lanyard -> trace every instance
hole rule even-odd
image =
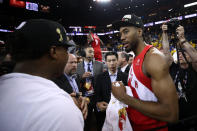
[[[187,71],[184,77],[185,78],[181,80],[180,75],[180,71],[178,71],[175,77],[174,83],[177,85],[177,89],[178,93],[177,91],[179,98],[184,98],[187,103],[188,101],[188,100],[186,96],[186,90],[185,92],[186,86],[186,84],[188,79],[188,75]]]
[[[186,86],[186,85],[188,78],[188,72],[186,72],[184,80],[183,78],[181,82],[180,73],[180,71],[177,71],[174,81],[175,85],[178,81],[179,82],[183,83],[184,86]],[[185,87],[185,88],[186,88],[187,87]]]

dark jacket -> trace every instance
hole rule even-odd
[[[108,103],[109,103],[111,96],[111,82],[110,77],[108,71],[105,71],[107,72],[103,72],[102,74],[99,74],[96,80],[96,87],[95,85],[96,93],[96,102],[99,102],[104,101]],[[118,71],[117,76],[116,82],[117,81],[122,81],[124,85],[127,85],[127,74],[124,73],[120,71]]]
[[[131,66],[132,65],[128,65],[126,68],[124,74],[125,72],[128,76]]]
[[[63,73],[61,76],[53,80],[58,86],[66,92],[70,94],[71,93],[73,92],[73,89],[69,82],[67,78]],[[76,78],[77,79],[75,79],[78,86],[79,92],[82,92],[83,95],[84,91],[81,87],[80,89],[81,85],[80,87],[80,80],[78,74]]]

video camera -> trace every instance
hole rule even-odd
[[[168,29],[171,33],[175,33],[176,35],[176,30],[179,26],[180,24],[180,20],[179,22],[178,18],[173,18],[169,20],[166,24],[168,25]]]
[[[178,41],[177,34],[176,33],[176,29],[179,27],[180,23],[180,22],[178,18],[173,18],[169,20],[168,21],[166,24],[168,27],[168,32],[172,35],[170,36],[174,36],[175,37],[171,37],[171,42],[170,42],[176,49],[177,47],[177,45],[176,45]]]

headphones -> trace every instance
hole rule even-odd
[[[82,57],[86,57],[86,55],[85,48],[83,48],[80,53],[80,54]]]
[[[90,48],[94,48],[90,46],[88,47],[84,47],[81,51],[80,53],[82,57],[87,57],[86,51],[85,50],[90,47]]]

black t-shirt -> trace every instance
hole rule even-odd
[[[175,83],[178,95],[179,95],[179,118],[180,120],[191,117],[197,115],[197,73],[190,64],[188,69],[181,69],[178,64],[172,63],[172,65],[170,67],[170,72],[171,76]]]

